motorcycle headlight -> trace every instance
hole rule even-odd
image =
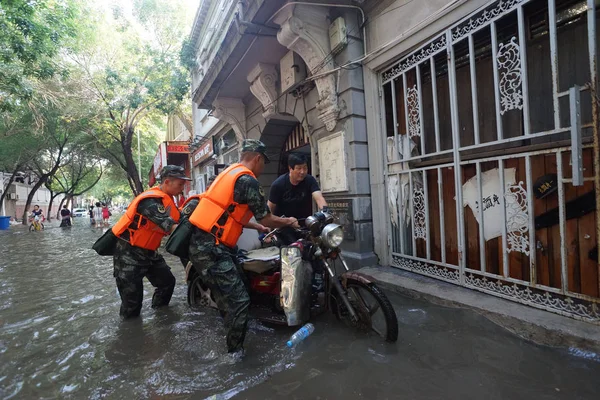
[[[341,226],[336,224],[329,224],[322,229],[321,238],[326,245],[331,248],[335,248],[340,246],[343,241],[343,230]]]

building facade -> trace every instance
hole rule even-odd
[[[37,178],[33,173],[24,173],[21,175],[9,185],[7,185],[10,179],[10,174],[0,172],[0,182],[4,182],[0,188],[7,191],[0,211],[0,215],[10,216],[12,221],[20,221],[23,215],[28,197],[34,185]],[[31,211],[36,204],[47,214],[51,198],[51,193],[46,187],[42,186],[37,190],[33,196],[30,208]],[[65,195],[57,195],[53,202],[52,218],[56,217],[56,213]]]
[[[290,150],[310,154],[312,171],[334,211],[343,218],[346,240],[342,247],[355,266],[381,263],[599,324],[600,277],[597,254],[600,224],[596,206],[600,189],[598,140],[597,0],[498,0],[350,1],[331,4],[284,1],[204,1],[200,4],[192,34],[197,52],[197,67],[193,72],[193,108],[207,111],[232,130],[237,143],[246,138],[262,139],[275,157],[260,180],[266,190],[281,171]]]
[[[164,140],[159,145],[152,165],[148,173],[148,186],[151,187],[155,185],[160,171],[165,165],[177,165],[183,167],[187,175],[191,176],[190,149],[190,144],[192,140],[193,132],[193,121],[181,113],[175,113],[168,116],[167,125],[167,129]],[[190,182],[186,182],[182,198],[175,200],[180,203],[184,198],[188,197],[193,190],[193,186]]]

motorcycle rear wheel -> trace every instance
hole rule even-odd
[[[217,307],[214,299],[210,292],[210,289],[203,284],[200,275],[196,274],[193,278],[188,284],[188,290],[187,297],[188,305],[192,307],[211,307],[215,308]]]
[[[375,283],[364,283],[348,277],[346,284],[347,295],[350,302],[359,317],[359,322],[354,322],[350,321],[350,315],[341,301],[337,301],[338,306],[337,309],[338,316],[349,324],[363,331],[373,331],[388,342],[396,342],[398,337],[398,323],[396,315],[392,305],[387,297]]]

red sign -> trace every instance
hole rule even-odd
[[[178,141],[169,141],[171,142],[167,142],[167,153],[180,153],[189,154],[189,146],[188,142]]]
[[[212,140],[209,139],[209,140],[193,153],[192,160],[193,166],[196,166],[208,158],[213,155],[213,147]]]

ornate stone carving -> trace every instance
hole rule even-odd
[[[317,75],[334,68],[333,61],[330,55],[328,21],[323,13],[323,9],[315,6],[299,5],[283,9],[273,21],[282,27],[277,35],[278,42],[300,55],[313,75]],[[340,111],[334,75],[327,75],[314,80],[319,94],[317,106],[319,117],[328,131],[334,131]]]
[[[254,96],[261,102],[264,111],[262,115],[266,120],[277,113],[277,91],[276,84],[278,77],[278,75],[274,65],[262,63],[258,63],[247,76],[247,79],[250,84],[250,89]]]
[[[246,138],[245,119],[245,107],[240,98],[218,98],[213,103],[213,116],[229,124],[235,132],[237,140],[240,142]]]

